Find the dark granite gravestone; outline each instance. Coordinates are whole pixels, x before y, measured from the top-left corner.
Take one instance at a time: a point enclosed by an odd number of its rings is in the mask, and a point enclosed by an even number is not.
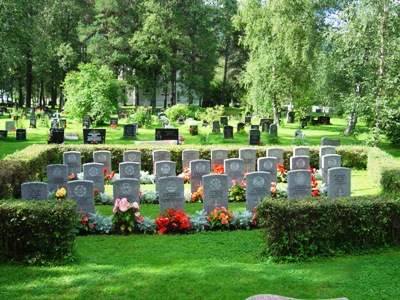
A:
[[[103,144],[105,143],[106,135],[106,129],[83,129],[83,136],[84,144]]]
[[[82,124],[83,128],[88,129],[90,128],[91,123],[90,118],[89,116],[85,116],[83,119]]]
[[[221,116],[220,118],[220,122],[222,126],[227,126],[228,124],[228,117],[226,116]]]
[[[50,144],[60,144],[64,143],[64,128],[51,128],[48,142]]]
[[[212,132],[220,132],[220,125],[219,121],[213,121],[212,124]]]
[[[262,132],[269,132],[270,125],[273,124],[274,120],[275,119],[269,118],[261,118],[260,121],[260,125]]]
[[[6,139],[7,137],[7,132],[8,134],[7,130],[0,130],[0,139]]]
[[[189,130],[191,135],[197,135],[198,133],[198,125],[190,125],[190,129]]]
[[[251,118],[253,117],[249,116],[245,116],[245,121],[243,122],[247,125],[250,125],[251,123]]]
[[[321,125],[329,125],[330,123],[330,117],[326,116],[319,116],[318,119],[318,123]]]
[[[271,124],[269,128],[269,133],[271,136],[275,136],[275,138],[278,134],[278,129],[276,124]]]
[[[114,117],[111,117],[110,120],[110,126],[118,126],[118,118]]]
[[[26,129],[17,129],[16,132],[16,140],[19,141],[25,141],[26,139]]]
[[[185,122],[186,121],[182,118],[178,118],[178,124],[184,124]]]
[[[250,130],[259,130],[259,125],[250,125]]]
[[[174,128],[156,128],[155,131],[155,139],[156,141],[165,140],[176,140],[178,145],[179,141],[179,130]]]
[[[126,109],[122,108],[120,108],[118,112],[118,118],[124,118],[128,117],[128,113],[127,115]]]
[[[245,123],[240,122],[238,123],[237,124],[237,132],[241,132],[240,131],[245,129]]]
[[[286,122],[289,123],[294,123],[295,121],[295,112],[291,111],[290,110],[287,114]]]
[[[136,126],[133,124],[125,124],[124,127],[123,137],[126,138],[135,138],[136,136]]]
[[[223,130],[224,138],[225,139],[233,139],[233,127],[231,126],[224,126]]]
[[[258,130],[250,130],[249,135],[249,145],[260,145],[260,138],[261,134],[260,130],[256,129]]]

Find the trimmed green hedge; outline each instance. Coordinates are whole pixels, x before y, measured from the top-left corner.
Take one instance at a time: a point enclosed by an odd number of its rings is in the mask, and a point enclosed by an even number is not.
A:
[[[14,260],[37,264],[59,261],[71,256],[76,232],[76,205],[74,201],[64,201],[60,203],[53,201],[0,201],[0,230],[1,234],[0,243],[0,260]]]
[[[344,253],[354,253],[358,251],[393,245],[399,245],[400,239],[400,198],[394,199],[378,197],[358,197],[334,199],[322,198],[312,198],[291,200],[272,198],[267,198],[262,201],[257,209],[260,219],[260,225],[263,229],[265,242],[265,254],[275,260],[282,261],[290,261],[303,260],[318,255],[327,256]]]
[[[368,154],[368,166],[367,168],[369,176],[378,184],[380,185],[383,194],[395,194],[400,193],[400,161],[396,160],[394,157],[387,153],[376,148],[371,148]]]
[[[155,145],[76,145],[72,144],[70,145],[32,145],[23,150],[7,156],[0,163],[0,199],[20,198],[21,194],[20,187],[23,182],[44,181],[46,177],[46,166],[50,164],[57,164],[62,163],[62,156],[64,151],[77,151],[81,152],[82,160],[82,164],[92,162],[93,160],[93,151],[100,150],[107,150],[112,152],[112,170],[118,172],[118,164],[123,161],[123,152],[127,150],[140,150],[142,158],[141,161],[142,170],[152,172],[152,151],[161,148]],[[377,156],[386,154],[381,150],[368,147],[346,146],[336,147],[338,154],[342,155],[342,166],[354,169],[367,169],[367,163],[371,163],[368,158],[372,152]],[[180,145],[178,146],[163,146],[162,149],[167,149],[171,151],[171,159],[177,163],[177,173],[182,173],[182,150],[187,149],[200,149],[200,158],[211,160],[211,149],[223,148],[228,150],[228,157],[233,158],[239,157],[239,149],[251,146],[206,146]],[[319,162],[319,146],[312,146],[310,149],[310,161],[312,167],[318,168]],[[284,151],[284,164],[287,170],[290,164],[290,158],[293,154],[293,147],[281,147]],[[391,182],[390,186],[395,186],[398,181],[397,173],[393,173],[386,176],[387,182]],[[261,157],[265,157],[267,147],[256,147],[257,158]]]

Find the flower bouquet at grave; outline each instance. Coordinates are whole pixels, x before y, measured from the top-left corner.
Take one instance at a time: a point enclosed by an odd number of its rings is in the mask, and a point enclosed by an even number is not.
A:
[[[78,179],[76,175],[73,173],[72,173],[68,176],[68,180],[71,181],[73,181]]]
[[[179,143],[180,145],[184,144],[185,138],[183,136],[179,136]]]
[[[110,124],[110,129],[115,130],[119,127],[118,126],[117,124],[112,124],[111,126]]]
[[[271,182],[271,187],[270,189],[271,193],[271,197],[283,198],[287,198],[287,193],[286,189],[282,188],[283,187],[278,186],[276,182]]]
[[[103,170],[104,176],[105,185],[106,184],[112,184],[112,182],[114,178],[115,174],[114,172],[111,172],[111,174],[107,174],[107,170],[105,167]]]
[[[220,164],[214,164],[213,167],[213,172],[212,170],[211,174],[224,174],[224,166]]]
[[[191,198],[191,202],[194,203],[202,203],[203,201],[203,195],[204,197],[203,191],[203,187],[201,186],[199,186],[197,191],[192,194]]]
[[[185,167],[182,173],[177,176],[183,178],[185,184],[186,183],[190,183],[190,168],[186,167]]]
[[[311,190],[312,196],[319,196],[320,194],[320,192],[318,188],[318,183],[315,178],[315,171],[310,166],[309,169],[311,173]]]
[[[180,210],[176,210],[171,208],[164,213],[160,214],[158,218],[155,221],[158,230],[158,234],[162,235],[165,233],[184,233],[187,229],[191,227],[190,218],[186,213]]]
[[[66,200],[66,197],[67,193],[65,188],[61,188],[59,189],[52,194],[52,198],[55,200],[59,200],[57,201],[62,202],[65,198]]]
[[[91,233],[95,232],[95,224],[92,218],[90,217],[86,214],[82,212],[78,212],[77,215],[77,225],[78,233],[80,234]]]
[[[228,196],[229,201],[234,202],[246,201],[246,182],[244,181],[239,182],[241,183],[237,183],[236,180],[232,180],[233,184],[233,185],[229,191],[229,198]]]
[[[117,198],[113,210],[113,216],[112,221],[114,228],[117,233],[131,233],[137,228],[137,224],[141,222],[143,218],[140,214],[139,208],[139,204],[136,202],[130,204],[126,198],[121,199]]]
[[[285,170],[284,166],[280,164],[277,164],[277,176],[278,182],[287,182],[287,170]]]
[[[210,224],[210,229],[229,229],[230,225],[230,223],[233,219],[233,215],[224,207],[221,208],[217,207],[217,208],[210,212],[211,213],[207,216],[207,220]]]

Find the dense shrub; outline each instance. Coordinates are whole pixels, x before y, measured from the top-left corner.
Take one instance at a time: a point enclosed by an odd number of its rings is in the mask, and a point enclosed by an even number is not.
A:
[[[189,107],[183,104],[177,104],[173,106],[172,106],[164,111],[170,121],[175,121],[179,118],[187,118],[189,111]]]
[[[63,260],[71,256],[76,230],[76,204],[72,201],[65,201],[61,203],[53,201],[0,201],[0,230],[1,234],[0,243],[0,259],[9,259],[36,264]]]
[[[392,245],[398,245],[400,241],[400,199],[391,199],[383,197],[354,197],[352,198],[328,199],[328,198],[288,200],[267,198],[262,201],[257,210],[261,221],[259,225],[263,228],[265,243],[265,254],[276,260],[292,261],[306,259],[318,255],[328,256],[340,253],[349,253]]]

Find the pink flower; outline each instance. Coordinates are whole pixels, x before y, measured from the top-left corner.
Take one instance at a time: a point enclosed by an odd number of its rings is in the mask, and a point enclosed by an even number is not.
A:
[[[119,209],[120,211],[125,212],[130,208],[130,204],[126,198],[123,198],[120,203]]]
[[[134,207],[132,208],[139,209],[139,205],[136,201],[134,202],[133,202],[132,206]]]

